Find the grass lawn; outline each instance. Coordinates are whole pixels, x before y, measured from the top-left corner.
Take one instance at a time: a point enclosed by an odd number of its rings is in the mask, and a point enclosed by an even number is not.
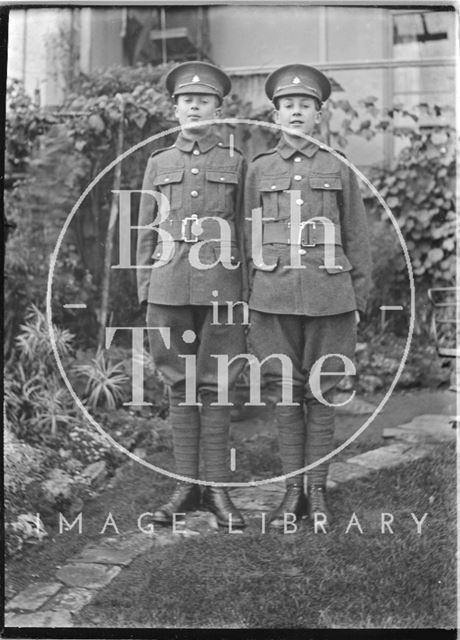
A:
[[[336,523],[331,534],[315,533],[306,526],[293,535],[268,534],[235,535],[220,533],[206,537],[179,540],[175,545],[154,548],[133,562],[78,615],[76,625],[101,627],[282,628],[452,628],[456,626],[456,560],[455,555],[456,529],[455,446],[443,444],[427,459],[382,472],[342,487],[330,496]],[[131,530],[135,525],[135,515],[147,510],[151,493],[143,483],[148,474],[140,468],[120,491],[124,497],[114,494],[114,513],[120,522],[130,517]],[[393,533],[381,533],[381,512],[393,514]],[[364,533],[354,526],[345,532],[354,512]],[[428,513],[419,535],[411,511],[419,520]],[[154,504],[159,502],[168,484],[163,480]],[[111,507],[106,497],[104,513]]]

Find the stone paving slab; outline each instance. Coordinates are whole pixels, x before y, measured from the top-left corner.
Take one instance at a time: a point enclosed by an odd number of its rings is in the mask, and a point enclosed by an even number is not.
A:
[[[128,555],[122,550],[112,549],[101,544],[96,546],[84,548],[80,554],[69,559],[69,563],[90,564],[95,563],[109,565],[119,565],[128,566],[133,560],[134,556]]]
[[[18,628],[27,627],[55,627],[62,628],[73,627],[73,623],[71,613],[67,611],[41,611],[39,612],[24,614],[19,614],[7,613],[5,616],[5,626],[8,627]]]
[[[420,443],[426,440],[425,436],[416,431],[412,430],[402,429],[399,427],[388,427],[383,430],[383,439],[394,439],[415,445]]]
[[[184,524],[180,523],[176,526],[176,531],[186,536],[188,535],[201,534],[207,535],[216,532],[218,528],[217,522],[213,514],[205,511],[197,511],[186,515]]]
[[[108,538],[99,543],[91,544],[87,545],[80,553],[69,560],[70,563],[95,563],[128,566],[136,556],[148,550],[154,543],[154,539],[151,535],[139,533],[118,540],[115,538]]]
[[[142,533],[135,529],[121,535],[119,535],[102,539],[104,544],[113,548],[130,552],[135,551],[140,548],[142,552],[146,550],[155,543],[155,537],[146,533]]]
[[[29,611],[35,611],[41,607],[49,598],[57,593],[62,586],[61,582],[39,582],[31,585],[14,597],[5,607],[7,611],[15,609]]]
[[[426,457],[435,450],[436,446],[437,445],[429,444],[428,443],[422,446],[411,446],[410,449],[405,452],[405,462],[411,462]]]
[[[423,415],[415,417],[411,422],[390,429],[384,429],[384,437],[396,437],[396,438],[416,435],[421,441],[438,442],[455,441],[456,437],[457,431],[450,423],[451,418],[446,415]]]
[[[98,589],[107,585],[121,570],[121,566],[108,566],[101,564],[78,564],[68,564],[59,569],[56,573],[56,577],[68,586],[75,587],[81,587],[91,589]]]
[[[347,464],[351,464],[362,465],[373,470],[379,470],[399,465],[409,461],[425,457],[431,450],[427,447],[413,447],[406,443],[398,443],[372,450],[348,459]]]
[[[362,465],[349,463],[350,462],[336,462],[330,464],[329,476],[332,481],[338,484],[365,477],[369,474],[369,469]]]
[[[174,544],[176,540],[174,538],[171,534],[171,527],[163,527],[159,533],[155,529],[154,542],[154,547],[159,546],[166,546],[172,544]]]
[[[87,605],[94,596],[96,592],[93,590],[82,588],[71,588],[73,589],[63,588],[46,606],[46,610],[55,611],[62,611],[77,612]]]

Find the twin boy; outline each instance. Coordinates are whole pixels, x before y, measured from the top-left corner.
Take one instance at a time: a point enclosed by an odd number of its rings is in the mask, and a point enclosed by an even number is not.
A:
[[[181,131],[173,146],[152,153],[144,175],[138,227],[137,268],[139,302],[147,307],[147,327],[170,327],[168,345],[157,331],[148,331],[152,357],[168,388],[176,473],[190,481],[178,482],[170,500],[155,511],[153,521],[170,525],[175,515],[202,507],[214,513],[221,527],[244,528],[245,520],[224,486],[206,485],[202,493],[194,481],[199,475],[201,449],[206,481],[214,483],[228,482],[230,407],[218,404],[217,354],[229,358],[229,387],[233,387],[245,362],[238,355],[247,352],[242,305],[235,305],[233,323],[227,321],[227,301],[248,300],[250,312],[249,349],[264,365],[265,379],[275,399],[275,412],[283,474],[288,475],[282,503],[269,515],[268,528],[282,531],[287,512],[299,519],[319,513],[330,523],[325,489],[329,462],[320,463],[308,472],[306,495],[302,467],[326,456],[332,450],[334,431],[334,392],[346,359],[353,360],[359,311],[364,311],[369,287],[370,262],[366,215],[354,171],[323,147],[306,138],[321,120],[321,107],[332,91],[328,79],[319,70],[300,64],[284,66],[269,75],[264,89],[274,105],[274,121],[283,128],[278,146],[255,157],[247,168],[242,153],[219,138],[211,122],[219,117],[223,97],[230,92],[231,81],[221,69],[205,62],[186,62],[175,67],[166,77],[166,87],[173,100]],[[199,403],[186,402],[187,356],[194,357]],[[284,354],[292,362],[291,403],[285,403],[282,362],[272,354]],[[262,217],[261,252],[254,256],[249,222],[253,213]],[[321,359],[320,393],[311,390],[311,369]],[[164,217],[150,191],[162,193],[169,204],[169,215]],[[218,219],[223,220],[228,233],[223,246]],[[324,254],[333,244],[333,262],[324,261]],[[193,248],[199,238],[201,242],[198,266]],[[292,215],[297,217],[299,233],[292,234]],[[292,268],[292,257],[298,254],[296,268]],[[225,247],[227,260],[220,258]]]

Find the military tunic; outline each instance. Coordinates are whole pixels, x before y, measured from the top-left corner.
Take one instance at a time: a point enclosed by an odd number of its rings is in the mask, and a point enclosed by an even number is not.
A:
[[[299,148],[292,146],[283,136],[277,147],[259,155],[249,164],[245,192],[246,218],[251,218],[253,209],[262,207],[263,223],[263,259],[266,266],[257,267],[251,259],[249,264],[251,327],[249,337],[251,348],[261,360],[277,352],[288,355],[293,365],[292,382],[296,401],[314,399],[308,381],[311,369],[316,360],[325,355],[340,354],[353,360],[356,338],[355,309],[364,311],[370,283],[370,256],[366,215],[357,181],[351,169],[326,150],[311,142],[306,142]],[[323,268],[325,259],[324,234],[319,223],[313,228],[305,227],[295,249],[299,254],[301,268],[285,268],[292,263],[289,225],[292,206],[300,207],[301,222],[324,216],[334,224],[335,252],[334,267]],[[265,364],[266,380],[274,386],[280,397],[282,381],[281,363],[273,358]],[[338,377],[321,376],[322,393],[332,390],[338,382]],[[343,371],[343,364],[334,357],[325,362],[323,371]],[[251,227],[248,223],[247,244],[248,255],[252,256]]]
[[[243,186],[245,163],[241,153],[237,149],[230,150],[211,128],[203,136],[189,138],[180,133],[174,145],[153,153],[148,162],[142,186],[143,192],[154,191],[164,195],[169,203],[169,215],[158,217],[159,205],[149,193],[142,193],[138,220],[137,267],[138,295],[140,302],[148,301],[147,317],[148,327],[167,327],[170,333],[167,345],[158,331],[148,331],[152,357],[166,384],[170,387],[171,400],[184,401],[187,375],[184,355],[196,355],[196,385],[198,392],[218,393],[217,361],[212,355],[225,354],[231,358],[246,351],[241,306],[235,307],[233,324],[226,324],[226,307],[220,306],[215,310],[211,304],[226,305],[227,301],[237,302],[247,297],[246,270],[243,241]],[[218,261],[221,254],[220,227],[215,221],[203,221],[202,232],[198,234],[193,216],[199,219],[210,216],[228,221],[231,231],[230,261],[226,266]],[[233,385],[243,366],[243,360],[229,366],[229,387]],[[199,261],[206,269],[197,268],[190,258],[190,253],[199,241],[205,241],[199,252]],[[171,243],[159,240],[154,226],[163,228],[174,241],[171,254]],[[217,313],[219,322],[213,322]]]
[[[158,191],[168,198],[170,209],[168,218],[159,225],[174,238],[174,255],[170,261],[163,260],[168,256],[168,249],[163,242],[157,242],[157,235],[149,225],[156,224],[158,209],[156,201],[149,193],[143,193],[140,202],[137,253],[137,273],[139,301],[169,305],[210,305],[215,298],[212,292],[217,289],[223,305],[226,300],[238,301],[247,294],[244,289],[243,230],[242,198],[245,163],[240,152],[225,145],[211,128],[205,135],[194,140],[186,137],[181,133],[172,147],[154,152],[150,158],[145,172],[142,191]],[[220,230],[217,223],[209,221],[203,223],[203,231],[198,237],[194,236],[192,215],[201,218],[208,216],[217,217],[227,221],[232,229],[231,268],[218,264],[208,269],[199,269],[191,265],[189,258],[190,251],[197,241],[206,241],[200,250],[199,258],[202,265],[213,265],[218,260],[220,253]]]
[[[266,265],[276,264],[275,270],[263,271],[252,265],[250,308],[263,312],[315,316],[334,315],[357,309],[364,311],[370,283],[370,255],[366,214],[358,184],[353,171],[324,148],[307,141],[300,149],[294,148],[283,137],[277,147],[257,156],[249,166],[246,183],[246,217],[251,217],[252,208],[262,207],[265,219],[263,255]],[[320,238],[315,246],[306,246],[315,242],[315,233],[321,233],[321,224],[314,230],[305,227],[302,236],[303,246],[298,246],[303,269],[283,268],[290,264],[290,246],[287,240],[290,215],[291,199],[300,207],[301,220],[306,221],[318,216],[329,218],[335,226],[335,268],[319,269],[324,261],[324,241]],[[249,243],[247,255],[251,255],[251,247]],[[284,243],[277,241],[283,235]]]

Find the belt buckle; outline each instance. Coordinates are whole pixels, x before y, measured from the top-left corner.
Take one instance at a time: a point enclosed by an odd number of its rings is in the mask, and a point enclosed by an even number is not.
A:
[[[182,240],[187,243],[194,243],[198,242],[199,238],[196,234],[192,233],[192,225],[198,220],[198,216],[194,213],[193,215],[185,218],[182,222]]]
[[[304,247],[312,247],[316,246],[315,238],[315,234],[314,234],[316,226],[315,222],[306,221],[301,224],[299,231],[298,241],[298,245]],[[305,243],[302,239],[302,235],[305,228],[307,229],[307,240]]]

